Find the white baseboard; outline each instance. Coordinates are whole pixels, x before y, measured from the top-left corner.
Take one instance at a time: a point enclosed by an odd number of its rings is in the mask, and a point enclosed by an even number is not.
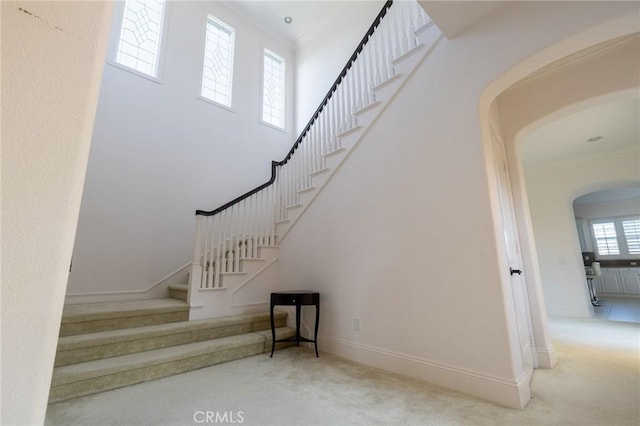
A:
[[[588,306],[563,305],[547,304],[547,312],[549,316],[565,317],[576,318],[591,318],[591,312],[589,308],[591,305],[587,302]]]
[[[117,301],[136,300],[168,297],[168,286],[172,284],[182,284],[186,283],[186,277],[192,262],[187,263],[163,277],[151,285],[143,289],[137,290],[108,291],[104,292],[71,293],[67,293],[65,297],[65,304],[94,303]]]
[[[605,299],[605,301],[607,297],[622,298],[640,298],[640,294],[622,293],[614,293],[598,292],[598,295],[597,293],[598,298]]]
[[[548,346],[544,347],[536,347],[536,351],[538,363],[538,368],[552,369],[556,366],[557,360],[555,350],[553,344],[549,344]]]
[[[464,393],[510,408],[522,409],[530,399],[529,378],[523,373],[522,377],[512,378],[499,377],[461,369],[436,362],[390,351],[320,335],[319,340],[319,346],[321,350],[353,361],[421,380]]]

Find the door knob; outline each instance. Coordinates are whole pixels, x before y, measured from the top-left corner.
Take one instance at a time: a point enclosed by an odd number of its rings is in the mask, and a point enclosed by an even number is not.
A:
[[[510,268],[510,275],[512,275],[516,274],[521,275],[523,271],[522,270]]]

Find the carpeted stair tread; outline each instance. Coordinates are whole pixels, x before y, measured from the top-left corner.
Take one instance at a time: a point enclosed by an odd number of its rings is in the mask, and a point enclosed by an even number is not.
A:
[[[77,304],[71,304],[65,305],[62,317],[62,324],[105,319],[118,318],[156,313],[179,312],[189,312],[189,305],[183,301],[169,298],[162,298],[160,299],[152,299],[112,302]]]
[[[245,314],[209,319],[161,324],[147,326],[134,328],[111,330],[92,333],[60,337],[58,343],[58,350],[61,351],[85,347],[92,347],[98,345],[103,345],[147,338],[162,337],[169,335],[212,328],[219,328],[258,323],[271,320],[268,313],[260,313],[258,314]],[[275,312],[275,320],[286,319],[287,314],[284,312]]]
[[[169,363],[183,359],[195,357],[209,353],[223,351],[249,345],[271,343],[271,330],[226,337],[165,348],[76,364],[55,368],[53,372],[52,387],[59,386],[109,375]],[[276,338],[279,339],[294,336],[296,331],[286,327],[276,329]]]

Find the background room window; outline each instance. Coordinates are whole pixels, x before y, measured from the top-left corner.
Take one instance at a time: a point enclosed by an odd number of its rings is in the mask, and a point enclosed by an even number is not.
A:
[[[615,226],[613,222],[605,222],[603,223],[593,223],[592,227],[597,249],[598,255],[616,255],[620,254]]]
[[[622,220],[622,226],[627,247],[629,254],[640,254],[640,219],[635,219],[631,220]]]
[[[265,123],[270,124],[279,128],[284,128],[285,102],[285,60],[269,50],[264,49],[263,70],[262,119]]]
[[[213,17],[208,15],[207,22],[201,96],[220,104],[231,107],[233,63],[235,31],[232,28]]]
[[[165,7],[165,0],[127,0],[124,5],[123,22],[116,57],[116,62],[133,70],[155,78],[158,73],[158,60],[162,35]]]
[[[618,258],[623,258],[631,256],[633,258],[640,258],[640,217],[636,216],[627,216],[625,217],[616,217],[596,219],[591,221],[591,226],[597,253],[601,256],[615,256]]]

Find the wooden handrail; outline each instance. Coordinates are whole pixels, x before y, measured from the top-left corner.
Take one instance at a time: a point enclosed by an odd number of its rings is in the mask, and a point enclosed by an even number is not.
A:
[[[277,167],[284,165],[288,162],[319,115],[323,110],[333,95],[360,53],[371,37],[392,4],[394,0],[387,0],[380,11],[344,67],[326,95],[320,104],[284,159],[280,161],[272,161],[271,166],[271,178],[265,183],[227,203],[211,211],[196,210],[196,215],[208,216],[212,216],[217,214],[245,199],[266,188],[275,182]]]

